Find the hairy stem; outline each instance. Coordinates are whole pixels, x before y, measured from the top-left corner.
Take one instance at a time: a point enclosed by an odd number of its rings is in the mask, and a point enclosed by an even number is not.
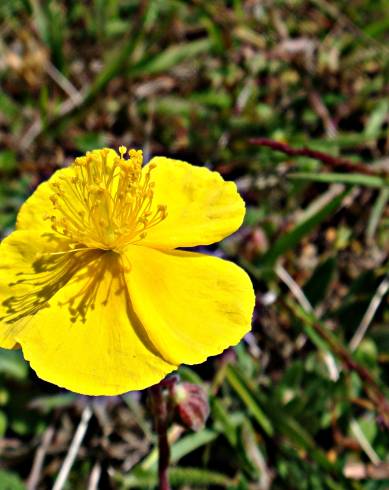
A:
[[[168,421],[168,409],[167,402],[164,398],[163,393],[163,382],[151,387],[149,390],[151,401],[151,408],[154,419],[154,423],[158,438],[158,445],[159,453],[158,466],[159,490],[170,490],[170,487],[168,474],[168,470],[170,458],[170,449],[167,435]]]
[[[375,175],[374,171],[365,164],[353,162],[344,158],[339,157],[335,157],[331,155],[305,147],[301,148],[294,148],[285,143],[266,138],[253,138],[249,141],[253,144],[260,146],[264,146],[291,156],[303,156],[312,158],[320,161],[329,167],[336,168],[351,172],[356,172],[367,175]]]

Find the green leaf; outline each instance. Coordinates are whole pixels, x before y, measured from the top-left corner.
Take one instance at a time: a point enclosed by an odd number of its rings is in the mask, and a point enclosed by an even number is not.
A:
[[[183,381],[187,381],[196,384],[203,384],[203,381],[201,377],[192,369],[187,366],[183,365],[179,367],[178,374]]]
[[[0,172],[7,173],[9,173],[15,170],[17,166],[17,162],[15,153],[13,151],[9,150],[5,150],[0,152]]]
[[[302,238],[308,234],[317,226],[333,213],[338,208],[349,191],[347,190],[340,193],[329,202],[324,204],[313,214],[305,218],[301,221],[290,231],[282,236],[271,246],[269,251],[262,257],[260,265],[264,265],[266,266],[273,265],[277,259],[287,251],[295,247],[300,242]]]
[[[364,130],[366,136],[372,138],[376,138],[379,134],[382,127],[389,114],[389,100],[387,99],[380,100],[370,116],[367,122],[365,128],[365,132]]]
[[[213,430],[205,429],[197,433],[189,434],[183,437],[172,446],[171,451],[171,462],[178,462],[181,458],[202,446],[203,446],[215,440],[219,435],[219,433]]]
[[[65,130],[68,124],[82,116],[85,110],[90,107],[103,90],[104,90],[112,79],[123,73],[123,70],[131,64],[133,55],[140,42],[144,39],[145,33],[145,26],[150,10],[156,5],[152,2],[149,2],[146,7],[133,32],[125,38],[120,46],[116,46],[106,57],[106,61],[104,67],[85,91],[84,97],[80,103],[75,105],[68,111],[54,118],[43,128],[42,133],[47,133],[53,135],[60,133]]]
[[[57,3],[53,1],[49,2],[41,2],[37,0],[29,0],[32,6],[36,27],[42,39],[46,44],[50,50],[54,65],[60,70],[62,71],[64,64],[64,55],[63,51],[65,27],[66,27],[65,18],[61,6]]]
[[[108,140],[106,135],[102,133],[86,133],[75,137],[75,143],[77,148],[81,153],[85,153],[88,151],[105,147],[107,144]]]
[[[234,482],[227,476],[221,473],[200,468],[180,467],[173,467],[169,469],[169,477],[171,485],[175,486],[185,486],[192,485],[197,487],[208,488],[212,486],[216,486],[219,488],[226,488]],[[156,472],[155,470],[142,471],[137,470],[131,472],[131,474],[124,477],[118,474],[116,476],[117,481],[120,483],[120,488],[126,489],[133,488],[155,488],[158,482]]]
[[[4,374],[12,378],[20,380],[26,379],[28,372],[28,365],[25,361],[20,350],[10,350],[0,349],[0,373]]]
[[[173,444],[171,448],[171,461],[176,462],[186,455],[198,448],[211,442],[219,436],[218,432],[209,429],[205,429],[199,432],[186,435]],[[156,467],[158,458],[158,451],[156,448],[137,466],[145,470]]]
[[[252,415],[264,431],[267,434],[271,436],[274,432],[271,422],[250,392],[247,388],[241,381],[234,370],[229,366],[226,373],[226,377],[229,383],[234,390]]]
[[[31,407],[38,409],[45,413],[49,413],[49,412],[58,408],[64,408],[72,405],[76,399],[77,395],[73,393],[61,393],[61,394],[49,396],[43,396],[33,399],[30,404]]]
[[[329,257],[318,265],[311,277],[304,286],[303,290],[309,301],[314,307],[319,303],[325,299],[328,289],[334,277],[337,267],[337,260],[333,257]]]
[[[3,437],[6,431],[7,427],[7,418],[4,412],[2,411],[0,411],[0,437]],[[1,484],[1,479],[0,482]]]
[[[370,214],[366,232],[367,239],[372,239],[374,236],[378,226],[380,220],[385,210],[387,203],[389,199],[389,188],[383,188],[380,192],[373,206]]]
[[[228,382],[232,379],[238,380],[240,388],[240,392],[244,393],[244,397],[250,401],[250,408],[252,401],[257,405],[260,401],[263,407],[262,411],[266,414],[267,420],[271,419],[272,435],[277,429],[277,434],[282,434],[289,439],[292,444],[296,445],[311,455],[324,470],[339,473],[339,468],[327,460],[324,452],[318,448],[313,438],[306,428],[301,426],[298,421],[289,415],[286,409],[266,397],[257,389],[255,384],[252,380],[247,378],[245,374],[240,371],[236,370],[233,366],[229,366],[227,376]],[[229,372],[233,374],[233,378],[228,376]],[[248,410],[253,414],[252,408]]]
[[[339,183],[379,188],[385,188],[389,187],[389,183],[388,180],[377,176],[367,175],[356,173],[323,173],[317,174],[301,172],[287,174],[289,178],[297,180],[303,180],[326,183]]]
[[[215,421],[215,428],[220,428],[220,432],[226,437],[231,446],[236,446],[237,442],[237,432],[236,428],[231,420],[231,415],[227,412],[222,403],[218,398],[214,397],[211,401],[212,416]]]
[[[4,470],[0,470],[0,484],[1,490],[25,490],[26,488],[21,480],[18,475],[12,472]]]
[[[4,116],[8,118],[9,119],[13,119],[18,117],[21,113],[21,108],[14,102],[12,98],[7,95],[3,90],[0,90],[0,110]]]
[[[129,72],[132,76],[149,75],[155,75],[159,73],[165,73],[179,64],[185,61],[188,61],[204,53],[208,53],[212,47],[212,42],[208,39],[202,39],[171,46],[155,55],[151,57],[142,60],[129,68]]]

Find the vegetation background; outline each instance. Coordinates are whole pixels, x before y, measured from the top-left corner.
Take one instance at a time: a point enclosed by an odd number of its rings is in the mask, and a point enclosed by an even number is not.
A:
[[[13,229],[17,209],[40,181],[90,148],[124,145],[143,148],[145,155],[166,155],[218,170],[227,179],[235,180],[248,205],[245,226],[234,236],[207,250],[238,262],[251,274],[258,295],[252,332],[237,347],[197,367],[180,369],[180,378],[201,383],[209,392],[211,411],[206,428],[194,434],[172,425],[172,483],[179,489],[347,489],[380,490],[389,489],[389,412],[388,408],[389,354],[388,267],[389,239],[389,0],[145,0],[9,0],[0,2],[0,232],[3,237]],[[142,393],[95,399],[75,395],[39,380],[18,352],[1,350],[0,355],[0,489],[51,489],[86,407],[93,410],[82,445],[65,485],[67,489],[154,488],[156,477],[156,440]],[[288,155],[251,141],[261,136],[299,148],[305,146],[353,161],[355,167]]]

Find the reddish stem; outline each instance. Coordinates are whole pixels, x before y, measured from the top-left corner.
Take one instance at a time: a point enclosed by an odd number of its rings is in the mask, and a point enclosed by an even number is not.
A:
[[[305,147],[301,148],[294,148],[285,143],[276,141],[268,138],[253,138],[249,141],[253,144],[261,146],[265,146],[277,151],[284,153],[291,156],[304,156],[318,160],[331,167],[338,168],[351,172],[356,172],[368,175],[375,175],[375,172],[364,164],[351,162],[351,161],[344,158],[331,156],[331,155]]]
[[[172,490],[169,483],[168,470],[170,459],[170,449],[167,435],[168,421],[168,409],[167,402],[164,398],[163,393],[164,380],[162,382],[150,388],[149,390],[151,401],[151,407],[154,418],[154,423],[158,438],[158,443],[159,455],[158,464],[159,490]]]

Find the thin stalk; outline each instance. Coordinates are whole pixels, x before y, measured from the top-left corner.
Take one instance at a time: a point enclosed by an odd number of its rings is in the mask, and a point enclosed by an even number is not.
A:
[[[168,409],[167,402],[163,394],[163,382],[151,387],[149,391],[151,402],[151,408],[154,420],[155,429],[158,437],[158,466],[159,490],[171,490],[168,473],[170,458],[170,449],[167,435],[168,423]]]
[[[337,157],[315,150],[306,147],[300,148],[294,148],[285,143],[266,138],[253,138],[249,141],[253,144],[260,146],[264,146],[291,156],[302,156],[311,158],[317,160],[330,167],[343,170],[349,172],[355,172],[366,175],[377,175],[377,173],[366,165],[361,163],[351,161],[345,158]]]

